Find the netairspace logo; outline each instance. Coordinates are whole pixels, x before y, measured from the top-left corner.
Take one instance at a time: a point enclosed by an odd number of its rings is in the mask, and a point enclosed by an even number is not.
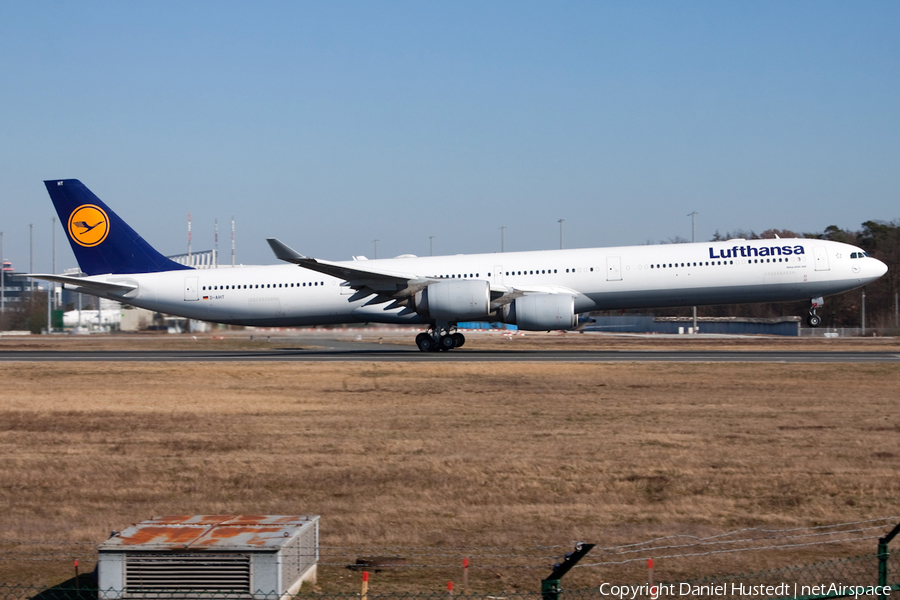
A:
[[[852,597],[857,599],[863,596],[889,596],[892,590],[891,586],[857,586],[838,583],[807,585],[783,583],[776,585],[750,585],[742,583],[694,585],[687,583],[671,584],[615,585],[603,582],[599,590],[601,595],[621,599],[635,600],[648,597],[652,600],[667,597],[721,597],[762,596],[786,598],[798,598],[804,596]]]

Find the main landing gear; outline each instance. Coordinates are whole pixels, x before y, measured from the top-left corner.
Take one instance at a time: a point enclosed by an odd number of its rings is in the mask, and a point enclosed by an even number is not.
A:
[[[436,325],[430,328],[428,332],[420,333],[416,338],[416,344],[420,351],[426,352],[431,351],[447,351],[464,346],[465,338],[461,333],[452,331],[449,324],[444,325]]]
[[[824,300],[822,297],[819,297],[811,299],[811,306],[807,320],[808,325],[813,328],[818,327],[821,323],[821,317],[816,314],[816,310],[824,305]]]

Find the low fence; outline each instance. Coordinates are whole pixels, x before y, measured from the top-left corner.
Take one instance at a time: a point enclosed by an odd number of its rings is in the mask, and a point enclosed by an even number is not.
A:
[[[696,539],[693,544],[681,544],[675,538],[687,536],[670,536],[636,544],[607,548],[596,548],[599,562],[590,563],[586,554],[595,548],[592,544],[581,544],[553,567],[553,574],[542,582],[543,591],[521,589],[522,585],[539,587],[537,579],[527,578],[512,586],[482,581],[469,589],[469,559],[463,559],[463,585],[454,590],[452,582],[447,581],[446,591],[391,592],[385,594],[368,587],[368,568],[379,570],[375,563],[343,565],[356,571],[359,579],[352,577],[341,585],[360,583],[359,592],[321,593],[316,586],[304,586],[294,598],[319,598],[323,600],[429,598],[450,600],[454,597],[493,599],[578,600],[590,598],[642,599],[657,600],[664,598],[740,598],[746,600],[813,600],[843,597],[888,599],[900,590],[900,552],[890,550],[890,543],[900,532],[900,524],[895,525],[887,535],[870,534],[876,530],[885,531],[882,519],[811,528],[813,533],[796,530],[760,530],[752,528]],[[876,553],[796,566],[688,580],[654,581],[653,554],[665,562],[764,549],[761,545],[768,540],[771,550],[804,547],[811,550],[823,544],[845,543],[851,533],[859,540],[878,540]],[[251,584],[241,591],[206,591],[212,585],[190,590],[149,589],[101,589],[93,574],[78,573],[76,561],[76,577],[50,588],[22,585],[0,584],[0,600],[67,600],[129,598],[160,600],[172,598],[210,599],[239,598],[246,600],[290,600],[292,596],[254,592]],[[562,577],[572,569],[602,569],[600,578],[580,579],[582,585],[603,581],[598,587],[569,589]],[[645,582],[629,584],[625,582],[643,579],[636,571],[616,582],[606,582],[617,566],[630,565],[637,567],[647,563]],[[538,569],[534,556],[515,553],[507,556],[525,561],[518,568]],[[542,551],[560,552],[560,547],[536,547]],[[739,542],[751,547],[733,548]],[[442,549],[441,556],[456,549]],[[748,538],[748,533],[763,537]]]
[[[882,570],[882,562],[890,560],[890,555],[875,554],[838,560],[749,573],[707,578],[684,582],[660,582],[654,592],[650,590],[636,597],[643,598],[696,597],[738,597],[749,600],[760,599],[789,599],[806,600],[849,597],[883,598],[900,589],[896,575],[889,581],[890,568]]]
[[[43,589],[30,586],[0,585],[0,600],[102,600],[106,598],[152,598],[156,600],[171,598],[190,598],[196,600],[213,600],[239,598],[250,600],[287,600],[294,599],[346,600],[357,599],[370,600],[428,599],[481,598],[496,600],[563,600],[604,599],[657,600],[671,598],[740,598],[744,600],[813,600],[843,597],[888,599],[900,589],[897,554],[886,550],[875,554],[785,568],[683,581],[666,581],[655,583],[621,584],[605,583],[591,589],[563,589],[557,593],[526,592],[454,593],[451,583],[446,591],[430,593],[326,593],[302,592],[294,596],[283,596],[273,593],[236,594],[232,592],[206,592],[195,590],[155,590],[151,593],[143,593],[139,590],[130,590],[125,594],[118,590],[100,590],[91,575],[83,575],[51,588]]]

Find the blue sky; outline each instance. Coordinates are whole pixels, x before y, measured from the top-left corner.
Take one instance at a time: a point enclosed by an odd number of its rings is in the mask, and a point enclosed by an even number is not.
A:
[[[237,257],[244,264],[275,263],[264,238],[276,236],[303,253],[335,260],[372,253],[376,238],[380,258],[408,252],[427,256],[432,235],[436,254],[498,251],[504,225],[507,251],[557,248],[560,218],[565,219],[566,247],[629,245],[691,236],[689,212],[697,210],[697,240],[737,228],[820,231],[829,225],[855,229],[866,219],[900,219],[900,5],[896,2],[257,2],[59,2],[0,2],[1,230],[5,231],[5,254],[20,271],[28,267],[28,223],[34,223],[35,271],[49,271],[52,206],[42,184],[43,179],[79,178],[165,255],[186,251],[186,213],[193,213],[194,251],[213,247],[213,218],[220,219],[220,250],[229,255],[228,228],[232,214],[237,221]],[[57,223],[59,269],[76,265]]]

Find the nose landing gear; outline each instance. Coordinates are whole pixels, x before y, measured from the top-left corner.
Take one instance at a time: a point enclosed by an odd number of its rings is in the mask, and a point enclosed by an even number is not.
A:
[[[465,338],[461,333],[452,331],[453,327],[448,324],[437,324],[429,329],[429,331],[418,334],[416,338],[416,344],[420,351],[426,352],[433,351],[447,351],[464,346]]]
[[[822,297],[819,297],[811,299],[811,307],[807,319],[807,323],[809,326],[814,328],[819,326],[821,323],[821,317],[816,314],[816,310],[824,305],[824,300]]]

